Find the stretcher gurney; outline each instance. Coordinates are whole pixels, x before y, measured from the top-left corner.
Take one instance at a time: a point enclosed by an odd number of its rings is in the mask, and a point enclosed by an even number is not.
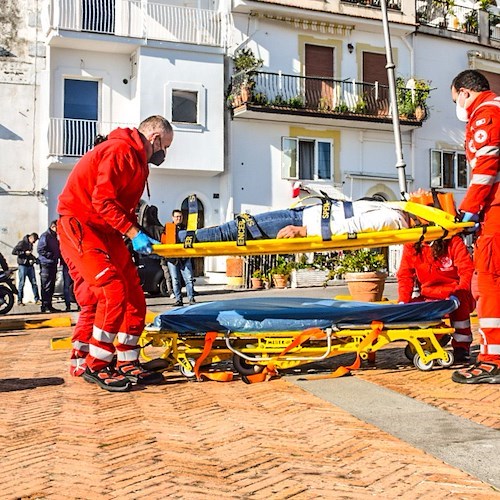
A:
[[[350,250],[362,248],[374,248],[420,241],[430,241],[442,238],[447,239],[473,226],[472,222],[457,222],[452,214],[434,207],[412,202],[387,202],[387,205],[396,207],[410,214],[414,220],[418,220],[418,225],[404,229],[334,235],[326,241],[320,236],[309,236],[304,238],[282,239],[264,239],[248,240],[241,244],[233,241],[219,242],[194,242],[190,248],[181,243],[161,244],[152,246],[154,253],[166,257],[186,257],[254,255],[288,253],[321,252],[339,250]]]
[[[350,367],[341,367],[329,376],[339,376],[359,367],[361,361],[389,343],[400,340],[408,342],[413,363],[420,370],[431,370],[435,363],[443,367],[450,367],[454,361],[452,353],[444,350],[439,341],[440,337],[455,331],[444,323],[443,318],[458,307],[457,301],[451,300],[403,304],[372,303],[291,297],[282,298],[267,297],[216,301],[171,310],[157,316],[152,324],[148,325],[140,339],[142,356],[153,368],[172,369],[177,364],[182,374],[188,377],[230,380],[233,372],[212,372],[205,369],[210,365],[229,360],[245,382],[261,381],[282,370],[326,359],[343,353],[356,353],[356,360]],[[163,351],[158,359],[152,359],[147,350],[160,347]]]

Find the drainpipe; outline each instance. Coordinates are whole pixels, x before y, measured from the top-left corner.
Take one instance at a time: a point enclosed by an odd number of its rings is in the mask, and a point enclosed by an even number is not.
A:
[[[414,32],[413,32],[408,36],[411,36],[412,43],[407,40],[407,36],[400,37],[401,39],[408,49],[410,56],[410,75],[413,79],[416,76],[415,71],[414,50],[413,46]],[[411,129],[410,133],[411,153],[411,160],[412,170],[411,174],[413,179],[416,179],[415,170],[415,153],[416,147],[414,139],[415,131]]]

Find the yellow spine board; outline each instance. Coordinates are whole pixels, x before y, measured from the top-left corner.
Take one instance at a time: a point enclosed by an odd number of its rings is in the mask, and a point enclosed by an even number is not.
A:
[[[405,229],[350,234],[335,235],[329,240],[324,241],[320,236],[312,236],[304,238],[248,240],[244,246],[237,246],[235,241],[225,242],[216,242],[194,243],[192,248],[186,248],[181,244],[172,244],[154,245],[153,250],[156,254],[166,257],[196,257],[232,255],[230,256],[290,253],[317,252],[349,249],[370,248],[417,242],[421,237],[425,241],[430,241],[442,238],[448,239],[475,224],[471,223],[456,222],[453,215],[435,208],[411,202],[388,202],[387,205],[398,208],[427,221],[433,224]]]

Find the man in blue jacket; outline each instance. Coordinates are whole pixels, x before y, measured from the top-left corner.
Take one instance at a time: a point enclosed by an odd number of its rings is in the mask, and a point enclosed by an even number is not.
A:
[[[57,268],[61,258],[59,243],[57,236],[57,221],[55,220],[50,223],[48,230],[41,234],[37,247],[40,264],[41,296],[42,300],[41,309],[41,313],[50,312],[61,312],[52,306],[52,301],[55,285],[57,272]]]

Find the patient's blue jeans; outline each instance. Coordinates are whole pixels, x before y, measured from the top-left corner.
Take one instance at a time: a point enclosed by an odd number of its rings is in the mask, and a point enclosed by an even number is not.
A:
[[[264,238],[275,238],[279,230],[289,225],[302,226],[302,214],[304,207],[289,209],[266,212],[252,216],[253,217]],[[236,241],[237,237],[237,222],[234,220],[222,224],[218,226],[203,228],[196,230],[196,241],[201,242]],[[185,241],[186,231],[182,230],[178,232],[179,242]]]

